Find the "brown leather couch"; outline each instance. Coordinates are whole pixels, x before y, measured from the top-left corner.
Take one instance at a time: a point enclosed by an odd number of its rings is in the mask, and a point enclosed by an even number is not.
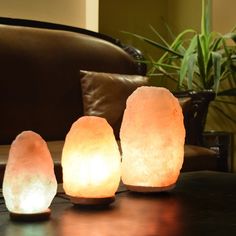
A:
[[[0,122],[0,185],[2,181],[10,144],[21,131],[28,130],[33,130],[42,136],[48,143],[55,165],[55,170],[58,181],[61,182],[61,171],[60,160],[63,141],[71,125],[75,120],[84,115],[96,115],[105,117],[112,126],[117,139],[119,138],[119,130],[126,99],[138,86],[147,85],[147,79],[144,75],[146,71],[145,66],[137,62],[142,56],[137,50],[127,47],[117,40],[97,33],[72,27],[34,21],[0,18],[0,105],[1,109]],[[198,160],[196,164],[190,160],[185,162],[183,170],[193,170],[195,165],[197,169],[207,169],[212,168],[213,153],[209,150],[193,146],[186,149],[186,156],[195,153]]]

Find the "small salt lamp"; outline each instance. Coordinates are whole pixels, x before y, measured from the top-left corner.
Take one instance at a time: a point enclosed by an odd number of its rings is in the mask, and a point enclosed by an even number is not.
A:
[[[50,214],[49,207],[57,191],[57,184],[54,172],[54,168],[52,159],[46,143],[38,134],[31,131],[24,131],[16,137],[11,146],[4,176],[3,185],[3,195],[5,200],[6,206],[10,212],[10,217],[14,220],[35,220],[48,219]]]
[[[108,204],[114,201],[114,196],[120,181],[120,161],[121,159],[118,147],[112,129],[105,119],[103,118],[92,116],[85,116],[78,119],[72,126],[66,137],[63,149],[62,156],[63,180],[63,187],[66,193],[74,204],[81,205],[91,205]]]
[[[121,174],[123,182],[129,190],[141,192],[155,192],[168,190],[174,187],[179,175],[183,163],[184,149],[185,131],[182,111],[178,101],[169,90],[164,88],[152,87],[147,87],[143,86],[135,90],[130,96],[127,101],[120,132],[122,155]]]

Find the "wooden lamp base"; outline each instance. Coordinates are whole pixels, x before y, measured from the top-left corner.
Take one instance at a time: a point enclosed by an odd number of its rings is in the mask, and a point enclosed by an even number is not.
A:
[[[108,205],[112,203],[113,201],[114,203],[115,198],[114,196],[110,197],[100,198],[91,198],[75,197],[69,196],[72,203],[76,205],[87,206],[97,206]]]
[[[26,214],[10,212],[10,218],[12,221],[25,222],[30,222],[41,221],[45,221],[49,219],[50,217],[51,211],[52,210],[48,209],[46,211],[38,213],[32,213]]]
[[[175,182],[174,184],[167,186],[159,187],[143,186],[128,185],[124,184],[127,189],[134,192],[151,193],[151,192],[155,193],[153,192],[163,192],[168,191],[174,188],[175,186]]]

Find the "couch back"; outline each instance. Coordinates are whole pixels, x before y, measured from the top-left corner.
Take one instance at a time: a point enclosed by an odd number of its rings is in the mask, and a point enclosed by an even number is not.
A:
[[[63,139],[68,131],[72,123],[79,117],[83,115],[83,106],[81,94],[80,75],[80,70],[84,70],[126,74],[140,74],[140,69],[134,58],[120,47],[104,39],[87,34],[58,29],[49,29],[37,27],[16,25],[2,24],[0,20],[0,106],[1,110],[0,119],[0,144],[8,144],[23,130],[32,130],[39,133],[45,140],[56,140]]]

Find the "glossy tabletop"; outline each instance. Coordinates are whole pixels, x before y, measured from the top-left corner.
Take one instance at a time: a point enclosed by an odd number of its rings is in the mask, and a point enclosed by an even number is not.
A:
[[[172,236],[179,235],[183,236],[194,235],[236,235],[236,174],[219,172],[200,171],[196,172],[182,173],[174,189],[166,193],[144,194],[131,193],[121,186],[116,196],[115,202],[106,208],[75,208],[63,194],[59,193],[53,202],[51,208],[52,212],[50,220],[44,222],[26,223],[20,223],[12,222],[9,218],[9,214],[5,207],[3,199],[1,197],[0,214],[0,235],[14,236],[18,236],[44,235],[49,236],[53,235],[70,236],[101,236],[126,235],[131,236],[148,235]]]

